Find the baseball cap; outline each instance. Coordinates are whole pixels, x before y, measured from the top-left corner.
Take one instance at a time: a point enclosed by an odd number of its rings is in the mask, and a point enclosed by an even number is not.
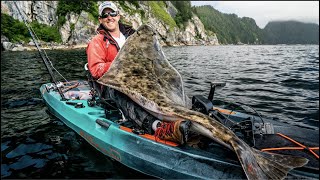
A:
[[[107,1],[103,2],[101,5],[100,3],[99,10],[99,15],[101,16],[104,9],[109,8],[113,10],[114,11],[118,11],[118,10],[117,6],[113,3],[109,1]]]

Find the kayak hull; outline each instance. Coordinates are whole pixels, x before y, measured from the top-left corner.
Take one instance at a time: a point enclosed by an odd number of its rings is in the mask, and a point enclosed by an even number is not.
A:
[[[131,168],[148,175],[159,178],[199,179],[244,179],[246,177],[234,153],[227,149],[218,145],[210,152],[185,146],[170,145],[159,142],[145,136],[136,134],[129,130],[121,126],[115,122],[105,118],[104,109],[98,106],[90,107],[86,100],[74,100],[62,101],[58,92],[53,90],[47,90],[53,84],[49,83],[41,86],[40,89],[42,96],[50,112],[78,134],[99,151],[105,155]],[[319,178],[319,174],[304,172],[294,170],[289,173],[295,176],[313,178]],[[77,108],[73,103],[82,103],[83,107]],[[87,85],[85,81],[78,81],[81,83]],[[88,91],[89,88],[86,89],[78,91]],[[72,104],[68,104],[65,102],[72,102]]]
[[[236,161],[232,162],[225,162],[221,159],[203,156],[200,151],[195,155],[192,148],[188,148],[182,147],[174,147],[159,143],[142,137],[136,134],[122,130],[119,125],[109,120],[104,118],[104,110],[100,107],[89,107],[86,100],[75,100],[72,102],[81,103],[86,107],[80,109],[65,103],[55,91],[48,92],[43,84],[40,89],[43,98],[50,112],[78,134],[99,151],[113,159],[133,169],[152,176],[160,178],[174,178],[191,179],[200,178],[204,179],[221,178],[225,179],[246,178],[240,166]],[[97,118],[109,124],[108,128],[100,125],[96,122]]]

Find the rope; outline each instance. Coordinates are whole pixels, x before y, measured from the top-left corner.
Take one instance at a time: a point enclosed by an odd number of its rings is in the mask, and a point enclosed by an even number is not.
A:
[[[314,152],[313,150],[319,150],[319,147],[308,147],[298,142],[287,136],[280,133],[278,133],[276,134],[290,141],[299,146],[301,147],[287,147],[273,148],[269,148],[261,149],[261,151],[266,151],[283,150],[307,150],[311,153],[318,159],[319,159],[319,155]]]
[[[67,87],[61,91],[64,93],[74,88],[79,87],[77,86],[81,83],[78,82],[77,83],[71,86]]]

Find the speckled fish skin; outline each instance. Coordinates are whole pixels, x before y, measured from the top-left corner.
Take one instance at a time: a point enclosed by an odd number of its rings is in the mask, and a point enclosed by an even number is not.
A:
[[[252,148],[234,134],[231,130],[212,118],[201,113],[191,110],[190,101],[185,94],[182,79],[179,73],[168,61],[165,56],[157,39],[156,34],[152,27],[148,25],[142,25],[137,30],[137,32],[130,36],[118,54],[110,67],[109,71],[102,76],[97,82],[101,84],[115,89],[125,94],[142,107],[159,119],[167,121],[174,121],[182,119],[187,119],[192,121],[191,130],[208,137],[221,144],[235,151],[248,179],[283,179],[291,168],[300,167],[306,164],[308,160],[304,158],[289,156],[265,153]]]

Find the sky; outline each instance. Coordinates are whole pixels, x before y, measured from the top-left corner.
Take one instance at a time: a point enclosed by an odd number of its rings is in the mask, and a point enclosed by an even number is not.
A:
[[[211,5],[217,10],[223,13],[231,14],[235,14],[239,17],[249,17],[255,19],[256,23],[260,28],[264,28],[268,22],[276,20],[293,20],[310,23],[315,23],[319,25],[319,1],[191,1],[191,6],[207,5]]]

